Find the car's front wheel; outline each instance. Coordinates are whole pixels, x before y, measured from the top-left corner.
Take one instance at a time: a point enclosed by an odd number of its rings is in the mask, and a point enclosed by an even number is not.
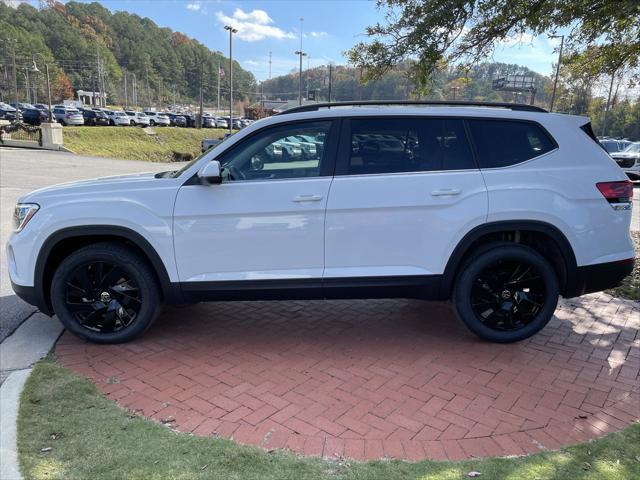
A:
[[[154,272],[145,259],[134,250],[124,245],[113,243],[100,243],[81,248],[63,260],[54,274],[51,287],[51,297],[53,309],[65,327],[77,336],[96,343],[117,343],[129,341],[146,330],[152,323],[160,310],[161,298],[159,287]]]
[[[556,272],[547,260],[535,250],[526,246],[506,243],[490,245],[476,252],[463,266],[454,286],[453,301],[457,315],[470,330],[483,339],[494,342],[507,343],[523,340],[540,331],[551,319],[557,305],[559,294],[559,285]]]

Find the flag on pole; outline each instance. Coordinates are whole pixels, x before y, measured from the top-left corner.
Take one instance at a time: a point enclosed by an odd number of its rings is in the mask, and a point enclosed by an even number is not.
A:
[[[219,75],[221,78],[225,76],[225,72],[223,68],[221,67],[219,67]]]

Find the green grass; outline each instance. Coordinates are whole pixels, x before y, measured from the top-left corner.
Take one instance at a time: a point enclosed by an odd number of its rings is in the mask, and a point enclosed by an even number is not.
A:
[[[621,285],[613,289],[608,290],[605,292],[613,296],[638,301],[640,301],[640,232],[632,232],[631,234],[635,244],[636,259],[634,269],[634,271],[622,281]]]
[[[201,150],[201,141],[206,138],[221,138],[227,130],[221,129],[202,129],[171,127],[153,127],[154,135],[148,135],[142,128],[128,127],[64,127],[63,132],[64,146],[77,154],[86,155],[158,162],[168,162],[176,160],[189,160],[199,155]]]
[[[301,458],[286,452],[265,452],[257,448],[241,446],[224,439],[196,437],[174,432],[154,422],[127,412],[99,393],[91,383],[50,360],[45,360],[36,365],[22,395],[18,424],[18,445],[21,468],[26,479],[119,479],[153,480],[158,479],[261,479],[295,480],[310,479],[386,479],[444,480],[465,479],[470,471],[482,472],[481,479],[520,480],[552,479],[565,480],[627,480],[640,478],[640,425],[636,424],[600,440],[554,452],[546,452],[522,458],[494,459],[457,462],[421,462],[381,461],[369,462],[329,461],[316,458]],[[42,452],[42,448],[52,448],[47,452]]]

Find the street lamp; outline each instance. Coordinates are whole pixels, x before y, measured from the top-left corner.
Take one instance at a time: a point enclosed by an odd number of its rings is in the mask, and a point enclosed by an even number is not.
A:
[[[306,53],[300,50],[295,52],[294,53],[299,56],[299,94],[298,98],[299,102],[299,105],[302,105],[302,61],[303,57],[307,55]]]
[[[559,75],[560,67],[562,59],[563,47],[565,35],[550,35],[549,38],[560,38],[561,40],[557,65],[553,88],[552,96],[550,104],[550,112],[552,112],[554,107],[556,92]]]
[[[225,25],[224,29],[229,31],[229,87],[230,91],[229,95],[230,97],[230,105],[229,110],[230,114],[229,123],[229,132],[232,133],[233,123],[233,79],[232,40],[232,35],[238,30],[229,25]]]

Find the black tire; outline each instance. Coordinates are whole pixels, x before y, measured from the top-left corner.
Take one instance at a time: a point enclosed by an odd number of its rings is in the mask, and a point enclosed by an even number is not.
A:
[[[143,333],[153,322],[159,313],[161,305],[161,295],[155,273],[144,258],[134,250],[125,245],[114,243],[98,243],[77,250],[62,261],[54,274],[51,287],[51,297],[53,309],[65,327],[74,334],[88,341],[105,344],[126,342]]]
[[[155,121],[154,120],[150,120],[150,126],[152,126],[152,127],[156,125]]]
[[[457,316],[471,331],[483,339],[493,342],[508,343],[519,341],[530,337],[542,329],[552,317],[557,305],[559,294],[559,283],[555,270],[545,258],[532,248],[522,245],[507,243],[494,243],[475,251],[471,257],[462,267],[455,283],[453,295],[453,302]]]
[[[114,121],[110,119],[109,122],[109,126],[115,126],[115,122]]]
[[[136,122],[132,120],[130,122],[130,126],[136,126]]]

